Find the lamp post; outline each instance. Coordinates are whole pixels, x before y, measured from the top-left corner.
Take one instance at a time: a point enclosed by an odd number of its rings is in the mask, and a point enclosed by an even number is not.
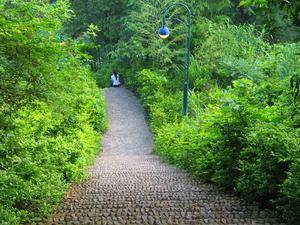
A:
[[[188,6],[182,3],[178,2],[176,2],[166,7],[162,12],[163,18],[162,22],[162,26],[159,30],[158,33],[160,37],[160,38],[165,39],[169,36],[170,32],[166,25],[166,17],[170,10],[177,6],[185,9],[188,15],[187,21],[186,24],[186,46],[185,59],[185,70],[186,68],[185,75],[184,83],[183,108],[182,114],[184,117],[187,113],[188,109],[188,82],[189,74],[190,54],[190,47],[191,27],[191,12]]]

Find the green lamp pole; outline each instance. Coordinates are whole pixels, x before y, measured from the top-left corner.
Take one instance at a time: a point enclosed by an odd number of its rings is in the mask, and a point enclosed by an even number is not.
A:
[[[185,63],[185,73],[183,103],[183,109],[182,114],[184,117],[187,113],[188,109],[188,84],[189,72],[190,56],[190,52],[191,22],[191,11],[188,6],[182,3],[178,2],[171,4],[164,9],[162,13],[163,17],[162,26],[159,30],[159,34],[160,38],[164,39],[168,37],[170,33],[169,30],[166,25],[166,17],[170,10],[176,7],[180,7],[186,10],[188,16],[186,24],[186,42]]]

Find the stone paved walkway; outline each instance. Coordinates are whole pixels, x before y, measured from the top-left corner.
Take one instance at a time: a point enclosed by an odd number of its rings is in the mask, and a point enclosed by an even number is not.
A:
[[[143,112],[137,100],[131,92],[122,88],[110,88],[105,91],[110,127],[103,139],[103,151],[97,159],[94,166],[89,169],[90,180],[80,185],[74,186],[70,192],[66,194],[64,201],[60,208],[54,213],[51,224],[82,225],[124,225],[164,225],[187,224],[191,225],[212,224],[235,224],[239,225],[246,224],[278,224],[275,219],[270,218],[268,213],[259,210],[256,206],[248,205],[238,198],[221,192],[213,185],[194,180],[185,173],[171,166],[161,163],[158,157],[152,154],[152,135],[145,122]]]

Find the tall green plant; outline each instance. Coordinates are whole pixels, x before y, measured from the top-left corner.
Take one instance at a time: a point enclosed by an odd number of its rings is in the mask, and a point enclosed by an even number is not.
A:
[[[80,44],[71,40],[62,41],[58,38],[64,22],[70,18],[68,2],[60,1],[50,4],[43,0],[27,1],[17,0],[15,1],[0,1],[0,86],[0,197],[0,224],[34,224],[41,218],[50,214],[53,206],[61,200],[63,193],[69,182],[79,181],[83,179],[85,175],[84,169],[93,159],[99,148],[99,133],[105,129],[105,111],[104,100],[95,83],[88,68],[83,66],[83,62],[89,57],[79,52]]]

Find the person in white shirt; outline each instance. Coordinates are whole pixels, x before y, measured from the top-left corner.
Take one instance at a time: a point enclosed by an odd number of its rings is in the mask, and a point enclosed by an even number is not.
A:
[[[119,87],[121,85],[120,81],[119,74],[116,74],[118,73],[114,70],[111,76],[111,86],[114,87]]]

